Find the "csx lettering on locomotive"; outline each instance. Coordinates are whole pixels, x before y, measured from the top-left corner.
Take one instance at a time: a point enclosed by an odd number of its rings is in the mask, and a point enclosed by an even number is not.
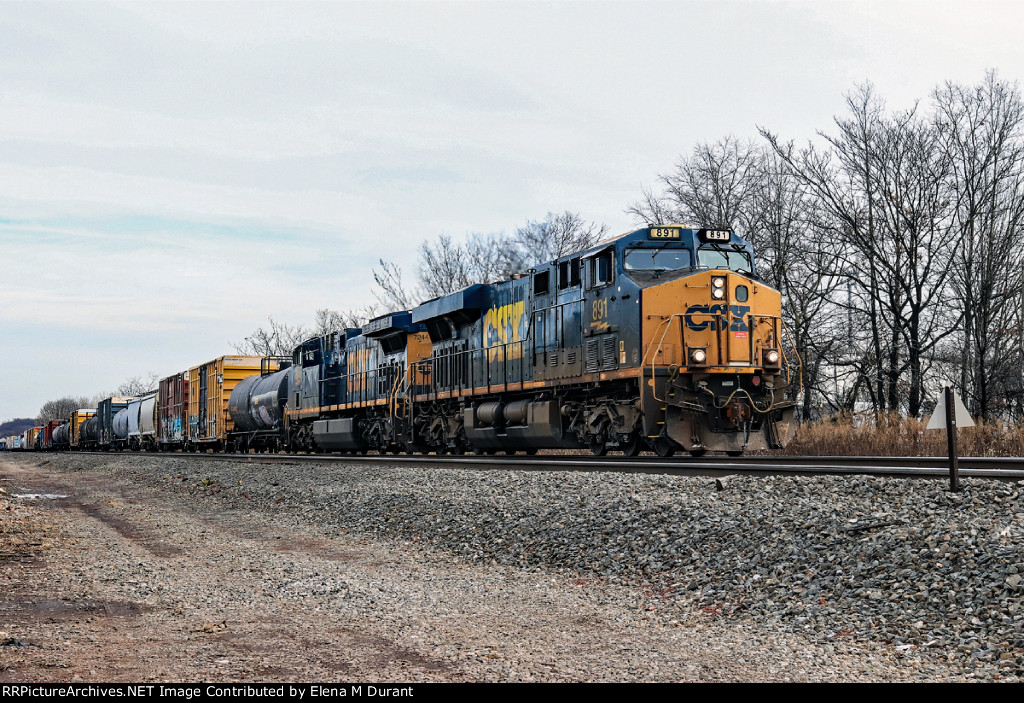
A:
[[[527,334],[527,326],[529,319],[526,315],[526,309],[524,300],[495,307],[489,308],[484,316],[483,327],[483,346],[489,349],[488,354],[490,360],[495,361],[500,358],[511,359],[518,359],[522,354],[522,345],[518,344],[508,344],[523,341]]]
[[[704,330],[717,331],[719,320],[729,321],[729,330],[733,332],[748,332],[746,317],[750,310],[750,306],[745,306],[718,304],[712,305],[693,305],[686,309],[686,326],[695,332]]]

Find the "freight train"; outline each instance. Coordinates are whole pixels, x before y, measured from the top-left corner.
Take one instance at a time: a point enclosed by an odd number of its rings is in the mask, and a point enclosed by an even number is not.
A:
[[[112,398],[72,414],[68,423],[20,440],[42,448],[316,452],[533,453],[540,449],[588,450],[597,456],[613,450],[632,456],[649,450],[665,458],[681,450],[696,456],[712,451],[737,455],[749,450],[782,448],[794,434],[794,412],[801,385],[800,366],[781,316],[781,294],[757,278],[753,247],[731,230],[653,224],[597,244],[589,250],[550,261],[504,281],[470,287],[405,310],[378,316],[362,327],[338,330],[301,342],[289,358],[225,356],[163,379],[154,391],[141,398]]]

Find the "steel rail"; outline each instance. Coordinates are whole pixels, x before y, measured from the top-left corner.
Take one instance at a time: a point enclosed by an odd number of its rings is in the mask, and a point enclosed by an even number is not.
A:
[[[646,457],[601,457],[581,455],[489,456],[461,455],[259,454],[197,453],[120,453],[70,452],[82,455],[125,456],[183,458],[227,461],[328,463],[339,462],[366,464],[383,464],[488,470],[566,471],[641,473],[664,475],[698,475],[718,477],[728,475],[785,475],[792,476],[847,475],[940,479],[949,477],[947,458],[928,457],[802,457],[786,456],[672,458]],[[1014,481],[1024,480],[1024,460],[1013,458],[966,458],[961,459],[960,473],[966,478],[980,478]]]

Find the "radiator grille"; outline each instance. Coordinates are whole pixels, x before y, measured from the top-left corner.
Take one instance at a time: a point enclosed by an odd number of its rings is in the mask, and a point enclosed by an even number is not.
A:
[[[600,339],[590,339],[586,341],[585,350],[585,372],[595,372],[599,370],[600,363],[599,352]]]
[[[589,373],[618,368],[616,352],[617,346],[617,340],[615,335],[607,335],[603,337],[587,339],[585,346],[585,372]]]

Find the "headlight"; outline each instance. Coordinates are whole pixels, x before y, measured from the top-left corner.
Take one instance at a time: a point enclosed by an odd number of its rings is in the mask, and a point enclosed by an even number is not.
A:
[[[691,349],[689,355],[691,364],[703,365],[707,359],[707,355],[705,349],[701,348],[694,349]]]
[[[780,355],[778,350],[774,349],[767,349],[764,354],[764,359],[765,363],[771,365],[775,365],[779,363]]]
[[[725,297],[725,277],[712,277],[712,289],[711,293],[713,298],[720,300]]]

